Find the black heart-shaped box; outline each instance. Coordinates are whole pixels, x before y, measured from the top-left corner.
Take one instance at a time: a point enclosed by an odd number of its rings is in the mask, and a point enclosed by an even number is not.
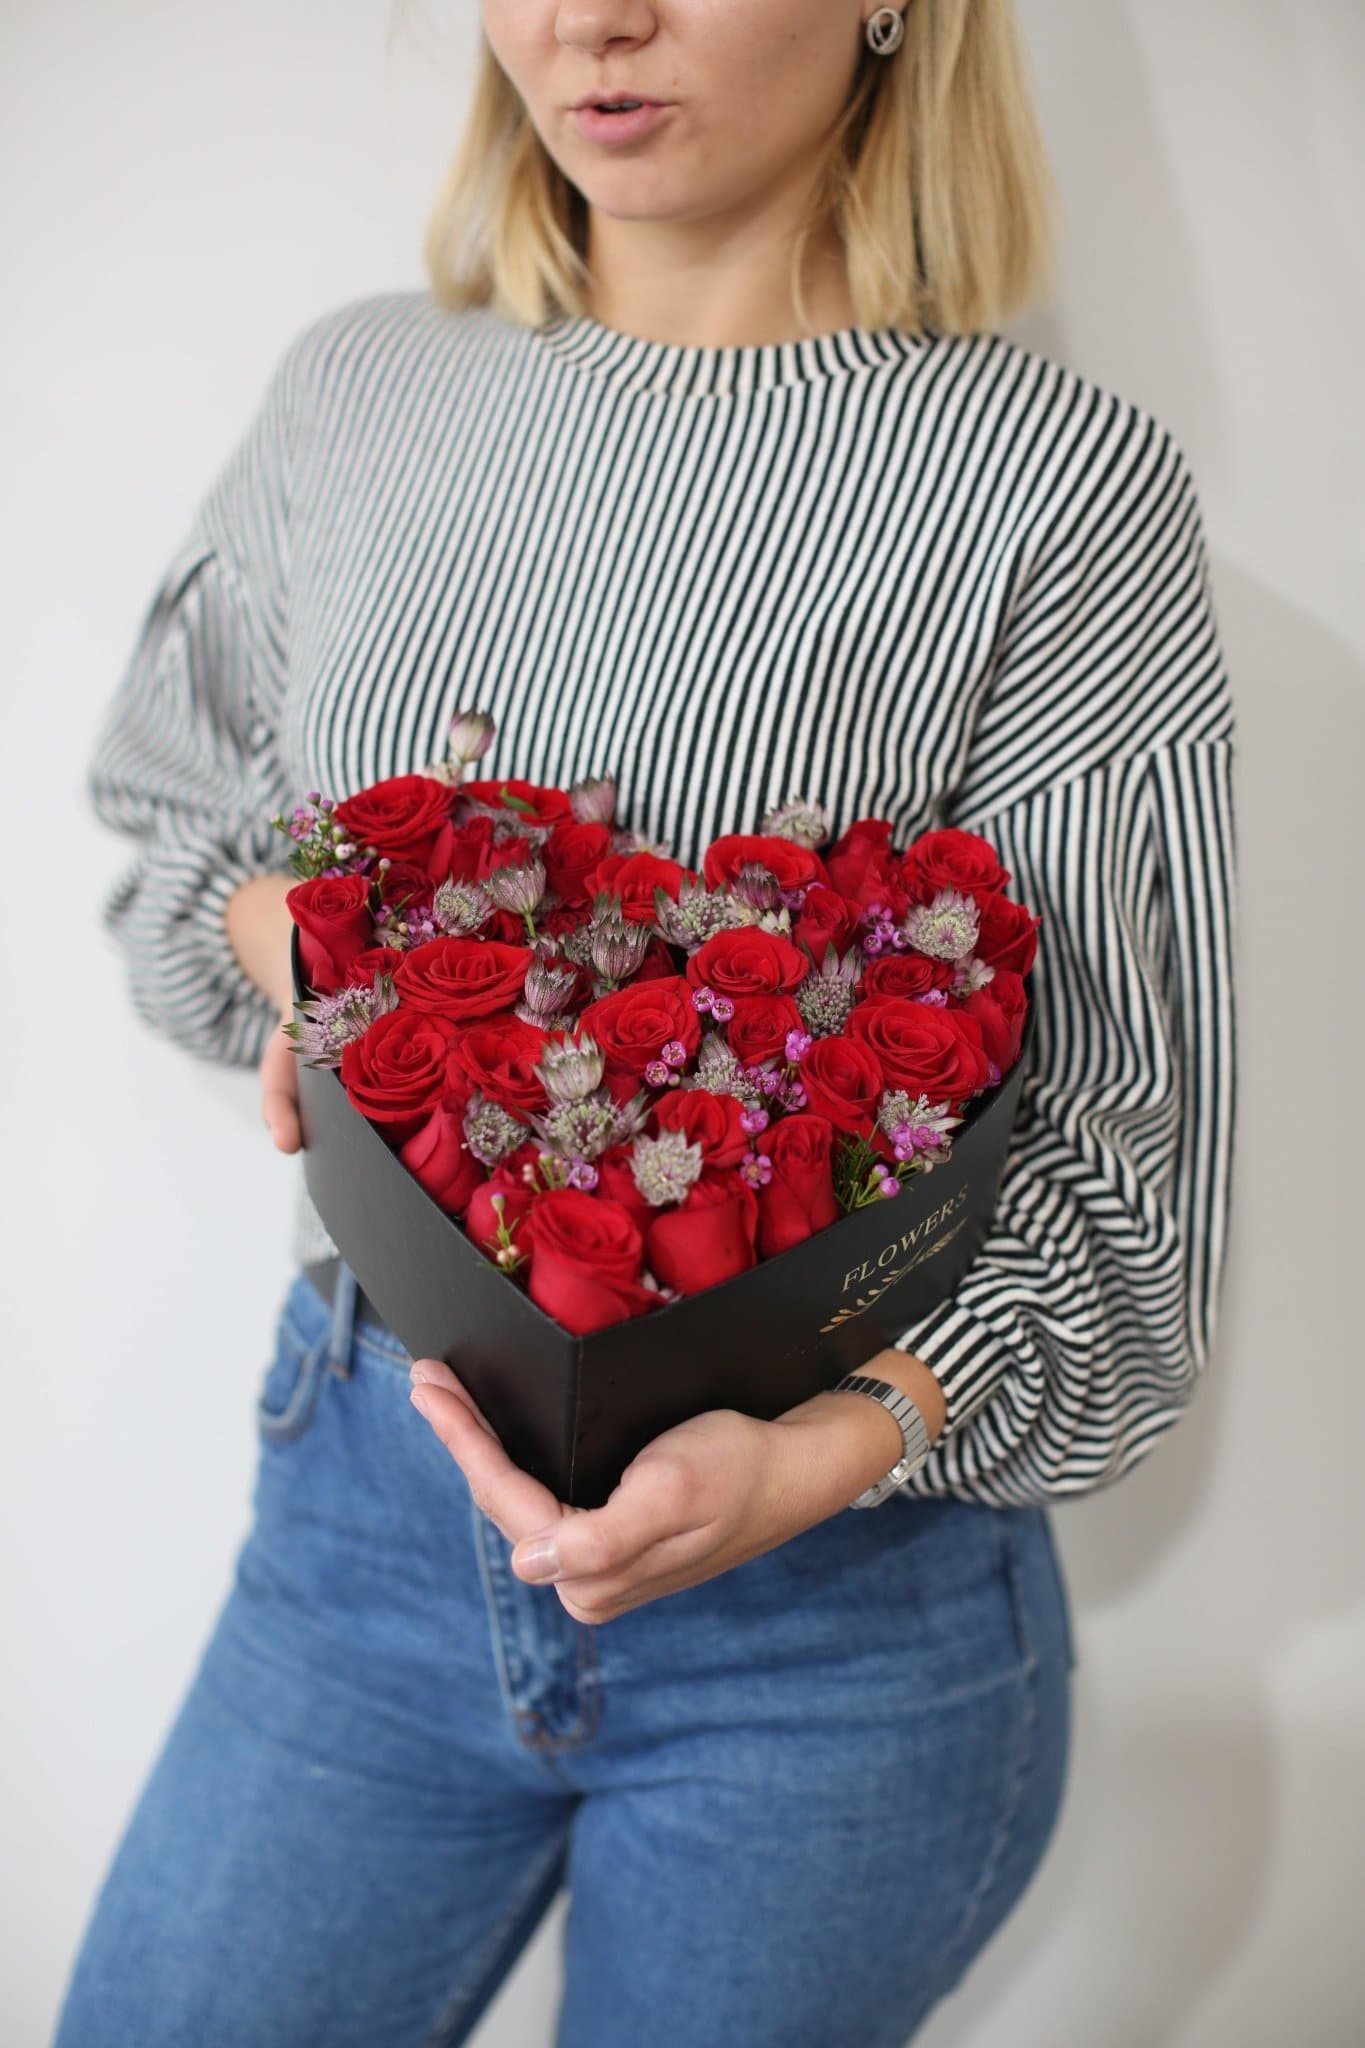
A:
[[[1031,976],[1021,1056],[996,1088],[975,1099],[954,1131],[951,1160],[914,1176],[894,1198],[848,1213],[800,1245],[698,1294],[584,1336],[572,1335],[537,1306],[519,1283],[493,1265],[402,1164],[378,1129],[353,1108],[336,1069],[298,1065],[307,1190],[334,1242],[372,1303],[411,1356],[443,1359],[466,1386],[512,1459],[572,1506],[602,1506],[632,1458],[652,1439],[695,1414],[722,1407],[770,1420],[858,1368],[957,1287],[979,1248],[993,1214],[1035,1034]],[[306,999],[296,927],[290,939],[295,1001]]]

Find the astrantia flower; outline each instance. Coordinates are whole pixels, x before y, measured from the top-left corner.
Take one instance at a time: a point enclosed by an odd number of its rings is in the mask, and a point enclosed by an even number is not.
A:
[[[586,923],[567,928],[557,935],[558,950],[564,958],[584,967],[591,967],[590,946],[591,935],[590,926]]]
[[[747,906],[759,912],[779,910],[783,906],[784,898],[780,883],[770,869],[758,862],[744,862],[739,867],[730,885],[730,894]]]
[[[980,912],[974,897],[946,887],[937,891],[929,904],[913,906],[906,914],[903,929],[911,944],[928,957],[955,961],[966,958],[974,950],[980,930]]]
[[[964,998],[977,990],[986,986],[995,978],[996,969],[974,954],[957,962],[952,983],[952,992],[955,996]]]
[[[662,888],[655,892],[655,913],[658,930],[669,944],[684,948],[690,955],[719,931],[736,927],[749,921],[741,906],[733,902],[725,890],[710,891],[703,883],[683,880],[676,902]]]
[[[560,1105],[581,1101],[592,1095],[601,1084],[605,1063],[601,1047],[591,1033],[584,1032],[576,1038],[551,1040],[540,1055],[536,1071],[552,1104]]]
[[[399,1006],[392,974],[380,973],[371,984],[346,985],[332,993],[307,999],[296,1005],[296,1019],[283,1026],[305,1064],[314,1067],[339,1067],[343,1046],[362,1037],[376,1017]]]
[[[557,1104],[546,1113],[531,1116],[532,1127],[556,1159],[570,1165],[575,1161],[593,1161],[640,1130],[648,1115],[647,1099],[638,1094],[624,1105],[617,1103],[605,1088],[585,1099]]]
[[[599,897],[589,926],[586,947],[588,959],[601,981],[612,987],[627,980],[637,972],[642,963],[651,939],[650,927],[619,915],[612,899]],[[607,907],[600,910],[596,907],[605,902]]]
[[[611,825],[614,821],[617,798],[617,785],[613,777],[603,776],[584,779],[573,784],[568,793],[573,816],[581,823],[599,823]]]
[[[450,724],[447,743],[450,756],[461,763],[470,763],[486,755],[491,745],[496,729],[492,715],[485,711],[462,710],[456,713]]]
[[[433,919],[439,930],[447,936],[469,936],[478,931],[494,914],[495,907],[490,897],[476,883],[445,880],[436,890],[433,902]]]
[[[538,855],[525,862],[494,867],[484,877],[481,887],[497,906],[515,915],[526,917],[535,911],[544,897],[547,877],[544,864]]]
[[[491,746],[496,728],[490,713],[479,711],[462,710],[454,715],[448,727],[446,756],[430,763],[420,772],[424,775],[447,784],[457,783],[465,767],[486,754]]]
[[[945,1161],[950,1155],[951,1144],[949,1132],[964,1119],[950,1113],[947,1101],[932,1105],[924,1094],[912,1099],[906,1090],[887,1090],[883,1094],[877,1120],[879,1126],[891,1140],[898,1162],[920,1159],[929,1164]]]
[[[463,1127],[466,1142],[473,1156],[491,1170],[524,1141],[527,1135],[526,1126],[508,1110],[476,1090],[465,1113]]]
[[[761,834],[784,837],[813,849],[823,844],[831,837],[832,827],[829,815],[820,804],[804,798],[792,797],[765,813],[758,829]]]
[[[748,1111],[763,1108],[763,1097],[751,1074],[735,1057],[718,1032],[708,1032],[703,1037],[692,1076],[684,1078],[681,1085],[686,1088],[701,1087],[714,1094],[734,1096]]]
[[[577,986],[579,976],[572,964],[556,962],[536,954],[527,968],[522,996],[513,1013],[523,1021],[544,1028],[551,1028],[567,1007]]]
[[[807,1029],[814,1039],[842,1034],[856,1000],[856,987],[864,962],[860,947],[854,944],[840,961],[833,946],[829,947],[820,966],[809,971],[795,993],[794,999]]]
[[[658,858],[672,859],[672,851],[668,845],[641,832],[624,829],[613,833],[612,848],[613,853],[633,854],[645,853]]]
[[[637,1136],[631,1152],[631,1169],[637,1187],[644,1200],[652,1206],[663,1206],[682,1202],[701,1174],[703,1163],[703,1149],[699,1143],[689,1140],[683,1130],[671,1129],[653,1137]]]

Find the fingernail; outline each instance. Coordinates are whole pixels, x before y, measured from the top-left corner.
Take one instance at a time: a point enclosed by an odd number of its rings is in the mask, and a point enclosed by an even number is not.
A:
[[[430,1411],[429,1402],[424,1392],[420,1386],[413,1386],[410,1395],[411,1402],[426,1419],[430,1420]]]
[[[415,1381],[425,1382],[454,1391],[456,1384],[453,1374],[439,1361],[427,1359],[420,1359],[413,1361],[410,1370],[410,1378]]]
[[[513,1556],[514,1567],[524,1576],[537,1581],[553,1580],[559,1575],[560,1559],[556,1543],[551,1537],[536,1540],[517,1546]]]

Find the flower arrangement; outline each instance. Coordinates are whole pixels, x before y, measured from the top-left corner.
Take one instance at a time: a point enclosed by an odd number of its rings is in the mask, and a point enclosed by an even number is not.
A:
[[[769,811],[756,830],[717,837],[695,871],[617,821],[615,781],[597,776],[563,790],[519,780],[467,778],[495,737],[488,714],[464,711],[452,722],[443,759],[336,800],[316,792],[273,824],[289,837],[299,961],[309,989],[286,1028],[306,1065],[334,1069],[351,1104],[480,1252],[565,1330],[578,1336],[663,1308],[801,1245],[853,1211],[887,1203],[948,1160],[969,1104],[997,1086],[1019,1058],[1040,918],[1005,894],[1011,877],[986,839],[949,827],[895,849],[888,820],[864,817],[835,837],[821,804],[795,798]]]

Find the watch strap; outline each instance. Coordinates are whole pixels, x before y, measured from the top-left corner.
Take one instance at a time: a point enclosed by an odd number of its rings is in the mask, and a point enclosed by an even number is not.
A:
[[[860,1508],[878,1505],[901,1487],[926,1460],[931,1447],[923,1417],[918,1405],[898,1387],[875,1376],[856,1371],[844,1376],[830,1391],[837,1392],[848,1391],[861,1393],[876,1400],[888,1409],[901,1427],[903,1448],[901,1456],[888,1472],[848,1503],[851,1507]]]

